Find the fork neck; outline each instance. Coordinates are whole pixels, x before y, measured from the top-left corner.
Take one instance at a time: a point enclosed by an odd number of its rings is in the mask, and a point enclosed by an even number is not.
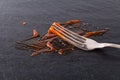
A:
[[[120,45],[111,43],[101,43],[100,45],[103,47],[111,47],[116,48],[120,48]]]

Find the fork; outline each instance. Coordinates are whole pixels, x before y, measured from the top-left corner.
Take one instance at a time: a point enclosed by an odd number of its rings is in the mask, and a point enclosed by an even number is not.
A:
[[[94,49],[107,47],[120,48],[120,45],[119,44],[109,43],[99,43],[96,41],[92,39],[88,38],[87,38],[76,33],[70,30],[65,28],[58,23],[59,22],[54,22],[49,29],[51,32],[57,35],[64,40],[78,48],[82,49],[83,50],[89,51],[90,50],[94,50]]]

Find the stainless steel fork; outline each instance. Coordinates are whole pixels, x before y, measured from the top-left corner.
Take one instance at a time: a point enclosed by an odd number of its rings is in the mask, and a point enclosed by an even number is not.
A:
[[[49,30],[53,33],[56,34],[64,40],[73,45],[77,47],[78,48],[82,49],[83,50],[88,50],[86,51],[91,50],[93,50],[97,48],[111,47],[116,48],[120,48],[120,45],[111,43],[99,43],[92,39],[84,37],[85,36],[81,36],[74,32],[65,28],[58,23],[56,22],[54,22],[50,28]]]

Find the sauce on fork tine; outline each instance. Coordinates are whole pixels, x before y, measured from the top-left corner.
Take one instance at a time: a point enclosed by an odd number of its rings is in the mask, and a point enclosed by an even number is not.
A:
[[[57,29],[55,28],[60,29],[57,31],[62,31],[62,34],[64,31],[64,35],[63,33],[64,37],[65,35],[71,37],[69,38],[73,38],[75,40],[79,41],[79,43],[85,43],[85,40],[87,39],[83,38],[83,36],[78,35],[78,34],[71,31],[61,26],[59,23],[56,22],[55,21],[51,27],[52,28]]]
[[[57,34],[58,36],[61,37],[63,40],[67,41],[69,43],[79,48],[84,49],[85,46],[84,42],[81,42],[81,39],[75,35],[71,36],[72,34],[70,34],[69,31],[67,35],[67,31],[63,31],[63,29],[61,30],[61,29],[59,29],[59,26],[55,26],[55,25],[53,25],[50,27],[50,29],[49,29],[51,32],[53,32],[54,34]],[[78,38],[76,39],[76,38]],[[76,38],[75,37],[76,37]]]

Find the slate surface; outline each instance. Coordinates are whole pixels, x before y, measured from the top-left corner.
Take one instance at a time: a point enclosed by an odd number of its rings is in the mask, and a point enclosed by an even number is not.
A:
[[[25,51],[19,50],[15,48],[15,41],[24,39],[27,37],[31,36],[33,28],[34,29],[35,28],[39,31],[41,35],[45,34],[50,25],[55,21],[66,21],[72,19],[79,19],[97,25],[98,28],[106,27],[110,28],[110,31],[103,36],[95,38],[97,41],[102,42],[110,42],[119,43],[120,45],[120,1],[118,0],[65,0],[0,0],[0,54],[0,80],[120,80],[120,49],[106,48],[100,50],[96,50],[88,52],[82,51],[83,50],[78,50],[74,51],[67,55],[63,56],[56,54],[43,54],[33,58],[29,56],[32,53]],[[21,23],[24,21],[28,22],[27,23],[27,24],[24,28]],[[90,29],[95,27],[91,25]]]

